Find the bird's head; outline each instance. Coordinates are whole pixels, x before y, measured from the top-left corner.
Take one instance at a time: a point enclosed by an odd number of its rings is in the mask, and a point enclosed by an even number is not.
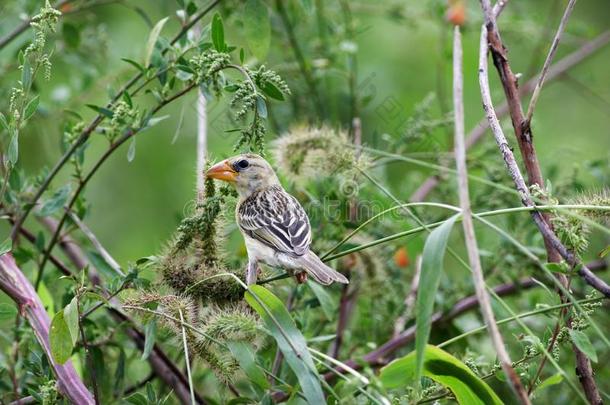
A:
[[[270,186],[279,184],[277,176],[269,163],[259,155],[249,153],[235,156],[220,162],[210,168],[206,173],[206,177],[233,183],[242,198],[248,197],[252,193]]]

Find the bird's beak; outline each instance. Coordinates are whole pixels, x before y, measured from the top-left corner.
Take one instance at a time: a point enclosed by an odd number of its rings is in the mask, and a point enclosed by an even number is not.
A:
[[[236,182],[237,172],[229,164],[227,160],[219,163],[211,167],[206,173],[206,177],[225,181],[230,182]]]

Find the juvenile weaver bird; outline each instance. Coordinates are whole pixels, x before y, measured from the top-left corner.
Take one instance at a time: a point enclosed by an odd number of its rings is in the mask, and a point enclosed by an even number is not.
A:
[[[236,221],[244,238],[248,254],[247,284],[255,283],[259,262],[275,267],[280,267],[295,275],[299,283],[304,282],[308,274],[318,283],[328,285],[333,282],[348,283],[347,278],[322,262],[317,255],[310,250],[311,236],[311,229],[308,216],[298,201],[284,190],[270,164],[257,154],[244,154],[229,158],[211,167],[206,173],[207,177],[233,183],[239,196],[236,212]]]

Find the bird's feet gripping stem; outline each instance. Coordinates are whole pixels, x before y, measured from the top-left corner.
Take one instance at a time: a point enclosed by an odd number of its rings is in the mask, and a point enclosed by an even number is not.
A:
[[[300,272],[295,273],[295,277],[297,281],[298,284],[302,284],[306,282],[308,278],[308,273],[304,271]]]

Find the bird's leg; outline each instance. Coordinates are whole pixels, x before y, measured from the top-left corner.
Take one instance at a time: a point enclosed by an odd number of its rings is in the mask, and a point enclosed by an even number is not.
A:
[[[246,283],[247,285],[251,285],[256,284],[257,280],[258,273],[259,271],[258,263],[259,262],[250,260],[248,262],[246,276]]]
[[[298,283],[301,284],[305,283],[307,280],[308,276],[307,272],[303,271],[301,272],[299,272],[295,273],[295,277]]]

